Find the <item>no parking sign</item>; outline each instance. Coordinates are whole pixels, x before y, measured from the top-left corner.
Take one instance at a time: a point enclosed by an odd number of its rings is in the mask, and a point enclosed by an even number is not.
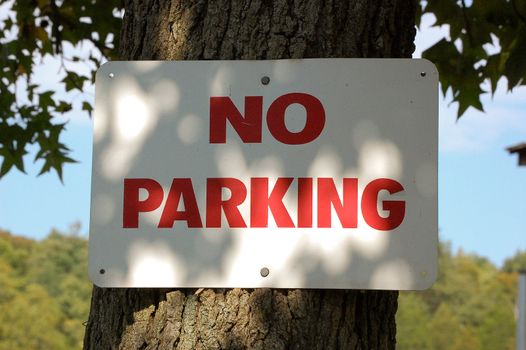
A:
[[[96,91],[89,273],[95,285],[110,287],[236,287],[387,289],[425,289],[436,279],[437,219],[437,171],[438,77],[435,67],[426,60],[385,59],[312,59],[306,60],[252,61],[110,62],[97,72]]]

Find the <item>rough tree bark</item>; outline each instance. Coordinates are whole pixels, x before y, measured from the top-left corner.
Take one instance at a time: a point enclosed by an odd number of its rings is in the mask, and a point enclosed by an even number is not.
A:
[[[299,290],[245,289],[218,290],[104,289],[94,287],[90,314],[84,342],[84,349],[376,349],[394,349],[396,332],[395,317],[398,293],[394,291]],[[121,36],[121,58],[127,60],[269,59],[315,57],[411,57],[414,47],[416,1],[396,0],[267,0],[216,0],[126,0],[124,21]]]

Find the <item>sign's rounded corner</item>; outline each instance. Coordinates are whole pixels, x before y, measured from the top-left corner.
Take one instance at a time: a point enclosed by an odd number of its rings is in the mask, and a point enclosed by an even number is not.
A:
[[[431,289],[436,282],[438,276],[437,271],[433,271],[432,275],[428,276],[428,278],[417,285],[414,290],[419,291],[423,291]]]
[[[89,279],[93,284],[95,286],[101,288],[103,288],[108,287],[103,283],[102,283],[99,273],[90,269],[88,269],[88,275]]]
[[[432,70],[431,71],[427,73],[431,73],[434,75],[438,76],[439,74],[438,70],[436,66],[433,62],[426,58],[419,58],[418,60],[422,62],[425,66],[430,67],[425,69],[430,70]]]
[[[112,72],[112,67],[117,61],[106,61],[97,69],[95,77],[95,83],[100,80],[103,75],[109,76]]]
[[[417,286],[419,287],[414,289],[417,291],[425,291],[431,289],[436,282],[437,280],[436,278],[431,280],[430,280],[426,283],[420,286]]]

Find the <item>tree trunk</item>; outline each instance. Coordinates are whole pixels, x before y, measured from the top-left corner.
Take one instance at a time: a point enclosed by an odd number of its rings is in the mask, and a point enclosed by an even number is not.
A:
[[[395,318],[398,291],[238,289],[221,290],[105,289],[94,287],[90,314],[84,342],[84,349],[370,349],[394,349],[396,330]],[[396,0],[326,0],[254,0],[250,1],[162,0],[127,0],[121,38],[121,58],[127,60],[147,60],[262,59],[342,57],[411,57],[414,47],[416,1]]]

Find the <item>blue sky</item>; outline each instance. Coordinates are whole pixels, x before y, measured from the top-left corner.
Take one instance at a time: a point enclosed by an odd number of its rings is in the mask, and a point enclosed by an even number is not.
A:
[[[526,211],[526,167],[518,168],[516,156],[509,155],[504,148],[522,142],[526,142],[526,88],[517,89],[508,95],[503,81],[494,97],[485,96],[483,100],[486,114],[470,109],[457,123],[456,118],[456,104],[451,105],[441,97],[440,109],[439,180],[439,215],[440,239],[451,242],[453,248],[487,257],[496,264],[500,264],[519,249],[526,250],[526,223],[524,219]],[[87,234],[89,222],[92,126],[89,117],[78,108],[68,116],[69,122],[62,139],[73,151],[73,157],[80,163],[66,166],[64,173],[64,185],[53,172],[37,177],[41,164],[33,165],[31,157],[27,158],[27,176],[14,170],[0,181],[0,227],[13,233],[40,239],[44,237],[54,228],[67,233],[74,222],[82,223],[81,232]],[[37,71],[37,79],[62,95],[66,94],[52,82],[60,80],[59,63],[47,58]],[[433,19],[427,15],[423,21],[423,30],[418,33],[416,58],[427,47],[444,35],[444,30],[428,28]],[[84,97],[68,95],[69,99],[80,105]],[[92,88],[87,95],[92,101],[93,95]],[[86,47],[78,51],[86,53]]]

